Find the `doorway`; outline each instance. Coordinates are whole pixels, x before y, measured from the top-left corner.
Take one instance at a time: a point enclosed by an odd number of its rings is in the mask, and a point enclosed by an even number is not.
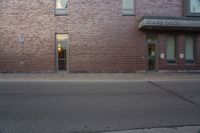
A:
[[[148,44],[148,71],[156,71],[157,67],[156,68],[157,61],[157,59],[156,56],[157,58],[156,54],[157,56],[156,49],[156,44]]]
[[[68,34],[56,34],[56,45],[57,51],[56,49],[57,53],[57,70],[61,71],[63,70],[67,70],[67,59],[68,45],[67,46],[68,42]]]

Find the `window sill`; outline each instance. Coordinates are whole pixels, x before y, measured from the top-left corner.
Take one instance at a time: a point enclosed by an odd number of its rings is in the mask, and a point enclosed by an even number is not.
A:
[[[122,14],[122,16],[135,16],[135,14]]]
[[[200,13],[192,13],[188,12],[186,16],[187,17],[200,17]]]
[[[57,9],[54,11],[54,15],[57,16],[68,16],[67,9]]]
[[[68,14],[54,14],[54,16],[68,16]]]
[[[177,66],[177,60],[176,59],[174,60],[166,60],[167,67],[168,66],[173,66],[171,67],[176,66]]]
[[[185,62],[185,66],[195,66],[196,64],[195,60],[194,62],[190,62],[189,64],[189,62]]]
[[[174,60],[168,60],[170,59],[166,60],[167,64],[177,64],[177,60],[176,59]]]
[[[175,63],[170,63],[172,64],[168,63],[167,62],[167,66],[170,67],[176,67],[178,65]]]
[[[185,60],[185,63],[188,64],[195,64],[195,60],[193,59],[189,60]]]

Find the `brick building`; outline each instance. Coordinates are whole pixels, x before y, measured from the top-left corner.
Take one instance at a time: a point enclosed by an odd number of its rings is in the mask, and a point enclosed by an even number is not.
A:
[[[54,72],[59,71],[78,72],[120,72],[153,71],[196,71],[200,70],[200,0],[0,0],[0,72]]]

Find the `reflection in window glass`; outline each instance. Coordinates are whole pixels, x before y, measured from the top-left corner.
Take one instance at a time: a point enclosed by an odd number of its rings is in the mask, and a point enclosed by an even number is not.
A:
[[[57,15],[66,15],[67,13],[68,4],[68,0],[56,0],[55,13]]]
[[[57,57],[58,61],[58,70],[66,70],[67,66],[66,68],[67,62],[67,48],[68,38],[68,34],[56,34],[56,38],[57,52],[58,53]]]
[[[193,13],[200,13],[200,0],[190,0],[190,12]]]
[[[67,41],[68,39],[68,34],[57,34],[56,39],[57,37],[57,41]]]
[[[174,36],[168,36],[167,39],[167,52],[166,50],[167,58],[167,63],[175,63],[176,55],[176,37]]]
[[[69,0],[56,0],[56,9],[63,9],[67,8],[67,1]]]
[[[134,15],[134,0],[122,0],[122,7],[123,15]]]
[[[195,56],[194,52],[195,54],[194,50],[195,52],[195,44],[194,37],[192,36],[186,36],[185,45],[185,55],[186,63],[194,63]]]
[[[153,42],[158,41],[158,36],[155,34],[147,34],[147,41],[149,42]]]

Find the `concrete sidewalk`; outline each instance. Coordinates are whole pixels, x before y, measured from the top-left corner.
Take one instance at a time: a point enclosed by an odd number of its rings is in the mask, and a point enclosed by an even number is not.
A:
[[[165,128],[161,128],[145,129],[129,130],[124,131],[120,131],[106,132],[103,133],[200,133],[200,126],[188,126],[186,127],[181,127]]]
[[[200,73],[171,73],[152,72],[148,73],[14,73],[6,74],[0,73],[0,80],[43,80],[195,80],[200,80]]]

